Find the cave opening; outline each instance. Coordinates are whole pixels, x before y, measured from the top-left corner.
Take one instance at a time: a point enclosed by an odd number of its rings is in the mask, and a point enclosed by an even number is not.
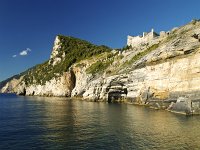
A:
[[[123,99],[124,98],[125,98],[128,92],[127,93],[127,89],[123,89],[122,91],[118,91],[110,92],[108,94],[108,103],[111,103],[116,102]]]

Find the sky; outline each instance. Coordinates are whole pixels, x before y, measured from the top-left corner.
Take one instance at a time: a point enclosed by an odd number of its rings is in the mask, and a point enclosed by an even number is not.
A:
[[[94,44],[101,45],[106,45],[112,48],[120,48],[126,45],[127,35],[132,35],[134,36],[141,35],[143,31],[148,32],[153,28],[157,32],[170,30],[174,27],[179,27],[189,22],[193,19],[200,19],[200,0],[115,0],[37,0],[0,0],[0,81],[19,73],[37,64],[40,64],[48,59],[52,50],[53,43],[56,35],[60,34],[80,38],[88,41]]]

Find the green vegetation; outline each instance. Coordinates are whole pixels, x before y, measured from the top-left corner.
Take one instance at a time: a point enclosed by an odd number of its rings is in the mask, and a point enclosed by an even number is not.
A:
[[[18,79],[16,80],[20,79],[20,77],[24,75],[29,71],[34,68],[31,68],[19,74],[13,76],[5,80],[0,82],[0,89],[4,87],[7,83],[8,82],[14,79]]]
[[[115,58],[118,60],[120,60],[125,57],[122,55],[120,55]]]
[[[55,74],[51,74],[51,71],[54,69],[51,69],[50,64],[49,66],[48,61],[45,62],[45,63],[37,65],[32,69],[31,69],[25,74],[24,79],[26,85],[32,84],[35,83],[43,84],[50,79],[51,79],[52,75],[53,75]]]
[[[61,47],[59,48],[58,53],[55,58],[60,58],[61,62],[53,66],[52,64],[54,60],[54,58],[51,59],[49,64],[49,61],[46,61],[45,63],[37,65],[32,69],[27,72],[24,77],[24,82],[25,80],[26,85],[35,84],[45,84],[45,82],[50,80],[54,77],[61,75],[64,72],[68,71],[68,70],[71,66],[73,64],[80,61],[105,52],[109,52],[112,50],[111,49],[105,46],[97,46],[90,43],[86,41],[71,37],[67,37],[60,35],[59,34],[60,43]],[[66,57],[63,57],[63,53],[64,55]]]
[[[106,58],[98,60],[98,61],[93,64],[88,68],[86,69],[86,73],[90,74],[94,74],[93,75],[97,73],[101,73],[107,69],[112,63],[114,61],[114,57],[115,55],[111,53],[108,53],[106,56]]]
[[[107,69],[108,67],[113,61],[107,61],[103,62],[101,61],[97,61],[97,62],[91,65],[86,71],[87,73],[91,74],[95,75],[93,74],[99,73]]]
[[[145,50],[141,52],[140,52],[134,56],[133,56],[131,60],[127,61],[124,65],[130,65],[134,63],[140,59],[154,50],[159,47],[159,43],[157,44],[155,44]]]
[[[181,38],[179,37],[184,37],[187,32],[191,30],[189,29],[182,29],[184,28],[176,30],[175,30],[170,33],[164,42],[165,42],[165,43],[175,39],[178,37]]]
[[[17,74],[19,75],[15,75],[5,80],[0,82],[0,89],[4,87],[7,83],[8,82],[15,78],[15,79],[19,79],[21,75],[22,74]]]
[[[173,39],[174,39],[178,36],[175,30],[173,33],[170,33],[164,42],[166,43]]]
[[[132,47],[131,45],[127,45],[123,47],[122,50],[123,51],[133,48]]]
[[[67,58],[71,58],[72,63],[74,59],[74,61],[80,60],[82,60],[84,59],[95,55],[98,54],[105,52],[109,52],[111,49],[103,45],[101,46],[97,46],[90,43],[84,40],[81,40],[76,38],[59,35],[59,36],[61,43],[61,48],[58,55],[61,54],[65,53],[66,57]]]
[[[193,19],[190,23],[194,25],[198,22],[200,21],[200,19]]]

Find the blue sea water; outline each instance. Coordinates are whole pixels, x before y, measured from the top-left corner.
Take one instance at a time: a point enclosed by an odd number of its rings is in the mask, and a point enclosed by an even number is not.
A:
[[[88,102],[63,98],[25,97],[7,94],[0,94],[0,150],[4,150],[15,149],[13,150],[44,149],[57,150],[62,149],[73,150],[80,149],[97,150],[95,149],[110,150],[126,150],[130,149],[141,150],[147,149],[152,150],[156,149],[160,150],[167,149],[173,150],[192,149],[200,149],[200,116],[187,117],[182,115],[174,114],[164,111],[158,111],[144,107],[124,104],[114,104],[102,103]]]

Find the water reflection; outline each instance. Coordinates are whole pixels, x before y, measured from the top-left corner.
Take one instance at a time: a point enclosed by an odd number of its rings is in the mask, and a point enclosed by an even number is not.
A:
[[[40,119],[34,119],[38,121],[36,122],[40,122],[40,127],[43,131],[42,137],[40,137],[43,142],[44,143],[48,143],[49,146],[53,143],[54,146],[57,145],[64,143],[67,143],[68,140],[69,142],[71,137],[76,138],[76,134],[70,134],[74,132],[74,128],[76,125],[76,115],[77,111],[75,106],[74,108],[74,103],[70,100],[72,99],[62,98],[54,98],[44,97],[46,98],[38,97],[29,97],[28,99],[29,103],[30,101],[34,102],[35,106],[39,105],[39,108],[35,108],[34,116],[35,115]],[[41,116],[38,117],[37,113]]]
[[[133,111],[129,106],[129,112],[133,118],[129,117],[130,120],[129,124],[133,125],[128,130],[135,134],[138,136],[133,135],[134,141],[135,139],[138,143],[142,142],[141,146],[142,148],[149,147],[147,148],[164,149],[189,149],[200,148],[199,143],[199,133],[200,125],[198,116],[194,117],[187,117],[180,115],[169,113],[165,111],[161,111],[153,110],[146,108],[140,108],[134,107],[134,109],[137,109],[137,115],[134,115],[135,110]],[[137,139],[134,138],[137,137]]]
[[[77,100],[73,100],[65,98],[24,97],[17,97],[10,99],[2,100],[0,96],[1,101],[0,110],[0,118],[1,122],[0,127],[0,149],[13,149],[12,145],[17,149],[110,149],[190,149],[200,149],[200,121],[199,116],[190,117],[174,114],[164,111],[153,110],[145,107],[122,104],[113,104],[86,102]]]

